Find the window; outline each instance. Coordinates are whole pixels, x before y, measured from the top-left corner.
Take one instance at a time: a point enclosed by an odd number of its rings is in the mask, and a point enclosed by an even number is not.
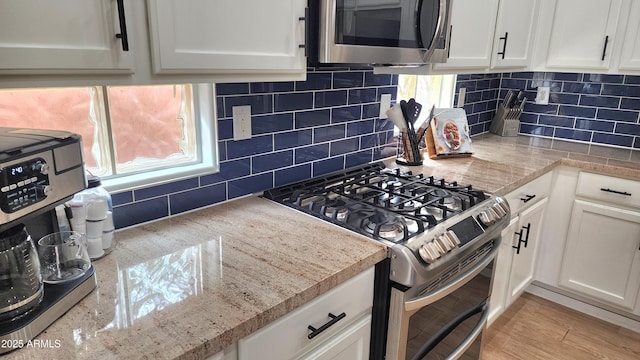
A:
[[[215,132],[213,86],[209,84],[189,85],[130,86],[101,86],[91,87],[0,90],[0,126],[64,130],[82,134],[84,158],[87,170],[104,179],[105,187],[112,191],[165,182],[205,173],[217,171],[217,150]]]
[[[420,122],[428,116],[431,108],[434,104],[438,108],[452,108],[455,91],[456,75],[399,75],[397,101],[413,98],[422,105],[422,110],[419,118],[417,122]]]

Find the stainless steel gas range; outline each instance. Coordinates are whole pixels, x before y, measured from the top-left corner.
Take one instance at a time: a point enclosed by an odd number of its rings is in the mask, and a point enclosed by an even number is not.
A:
[[[373,163],[269,190],[264,193],[265,197],[381,242],[388,246],[388,260],[377,265],[370,358],[387,360],[445,358],[475,359],[479,357],[482,334],[487,321],[493,263],[501,239],[499,235],[510,219],[510,207],[503,198],[491,195],[467,185],[396,169],[388,169],[381,163]]]

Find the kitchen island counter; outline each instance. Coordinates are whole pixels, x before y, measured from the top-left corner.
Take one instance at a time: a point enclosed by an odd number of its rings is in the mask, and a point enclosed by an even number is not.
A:
[[[91,358],[199,359],[212,355],[386,258],[386,249],[374,241],[262,198],[252,196],[118,232],[118,246],[113,253],[95,262],[98,288],[36,338],[48,346],[23,348],[6,355],[8,359],[53,358]],[[525,137],[506,138],[488,134],[473,138],[473,157],[425,160],[423,166],[406,168],[502,195],[561,165],[573,166],[590,171],[640,180],[640,152]],[[392,158],[385,163],[392,168],[397,166]]]

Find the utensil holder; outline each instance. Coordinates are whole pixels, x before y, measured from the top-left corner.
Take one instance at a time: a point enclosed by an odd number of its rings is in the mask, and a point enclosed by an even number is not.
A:
[[[520,122],[519,118],[522,113],[522,108],[517,107],[515,108],[508,108],[503,106],[505,105],[500,104],[492,121],[490,129],[490,132],[502,136],[518,136]]]
[[[397,144],[397,150],[396,163],[401,165],[410,166],[418,166],[422,165],[422,152],[415,136],[410,135],[407,129],[403,129],[398,135]]]

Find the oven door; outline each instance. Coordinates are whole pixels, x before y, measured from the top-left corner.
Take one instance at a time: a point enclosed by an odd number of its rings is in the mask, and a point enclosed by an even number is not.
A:
[[[319,61],[323,63],[395,64],[421,64],[427,62],[446,62],[448,42],[446,41],[450,10],[451,0],[322,0],[320,7]]]
[[[416,359],[480,359],[482,333],[486,327],[489,313],[489,299],[495,248],[461,276],[437,291],[420,298],[406,299],[406,294],[396,288],[392,289],[386,360]]]

